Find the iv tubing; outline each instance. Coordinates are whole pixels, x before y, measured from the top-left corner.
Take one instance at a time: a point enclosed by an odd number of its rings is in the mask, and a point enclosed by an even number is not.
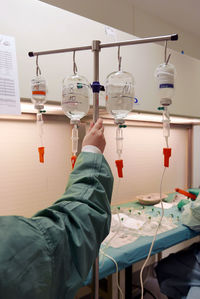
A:
[[[40,163],[44,163],[44,148],[45,150],[43,143],[43,118],[42,113],[38,111],[36,118],[37,120],[37,129],[38,133],[37,131],[38,137],[38,145],[39,159]]]
[[[104,249],[104,250],[108,250],[107,249],[109,246],[111,242],[117,235],[121,228],[121,222],[122,224],[119,214],[119,210],[117,207],[117,214],[119,222],[119,225],[117,231],[115,233],[106,245]],[[119,193],[120,179],[118,178],[117,186],[115,194],[118,194]]]
[[[123,142],[123,132],[121,127],[119,126],[117,126],[116,131],[116,146],[118,157],[118,159],[120,159],[122,154]]]
[[[143,276],[143,271],[148,262],[151,255],[152,250],[155,242],[159,227],[160,227],[164,214],[164,209],[162,199],[162,185],[164,176],[166,169],[166,167],[164,167],[163,173],[161,178],[160,189],[160,200],[162,209],[161,213],[161,217],[157,227],[156,230],[156,231],[151,244],[148,255],[141,269],[140,274],[141,293],[141,299],[143,299],[144,291],[143,279],[142,274]]]
[[[74,156],[75,156],[78,150],[78,138],[79,140],[78,135],[78,128],[77,124],[74,124],[73,128],[72,129],[72,152]]]
[[[118,274],[119,270],[118,269],[118,265],[115,259],[111,256],[107,254],[101,249],[100,250],[100,251],[103,255],[111,260],[115,264],[116,268],[116,283],[122,299],[124,299],[124,295],[121,288],[120,289],[118,278]]]
[[[43,145],[43,120],[42,113],[38,112],[36,118],[37,116],[37,123],[38,133],[39,139],[38,146],[42,147]]]

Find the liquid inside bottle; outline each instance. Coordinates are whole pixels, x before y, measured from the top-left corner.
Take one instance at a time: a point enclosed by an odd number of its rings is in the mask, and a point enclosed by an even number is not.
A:
[[[92,98],[92,90],[90,85],[86,78],[83,77],[76,74],[64,79],[63,83],[62,94],[62,101],[61,105],[64,112],[71,120],[79,120],[87,114],[89,110],[90,99]]]
[[[116,120],[119,119],[124,119],[131,110],[132,112],[134,101],[134,80],[133,76],[129,73],[121,71],[117,71],[119,72],[114,72],[112,73],[107,77],[105,86],[106,92],[106,107],[108,112],[113,115]]]

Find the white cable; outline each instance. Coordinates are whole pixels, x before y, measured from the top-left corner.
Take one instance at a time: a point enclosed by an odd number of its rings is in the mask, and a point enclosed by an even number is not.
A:
[[[141,299],[143,299],[144,293],[144,288],[142,274],[143,276],[143,271],[147,263],[148,262],[151,255],[151,254],[154,244],[157,234],[159,228],[161,224],[163,216],[164,216],[164,209],[162,199],[162,184],[164,175],[166,168],[165,166],[163,172],[161,179],[160,188],[160,199],[162,211],[160,220],[156,229],[156,231],[152,241],[148,255],[140,271],[140,277],[141,293]]]
[[[118,265],[115,259],[111,256],[107,254],[101,249],[100,250],[101,253],[112,261],[113,261],[114,265],[115,263],[116,269],[116,283],[122,299],[124,299],[124,295],[122,290],[119,285],[118,276],[119,269],[118,271]]]

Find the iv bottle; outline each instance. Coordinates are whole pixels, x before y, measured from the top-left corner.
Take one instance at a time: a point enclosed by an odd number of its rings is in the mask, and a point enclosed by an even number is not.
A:
[[[115,120],[116,123],[120,123],[127,115],[131,110],[132,112],[134,101],[134,79],[132,75],[130,73],[122,71],[118,71],[112,73],[107,76],[105,85],[106,99],[106,108],[108,112],[114,116]]]
[[[31,99],[34,105],[34,107],[35,109],[40,110],[44,108],[44,103],[46,102],[47,86],[46,81],[43,77],[39,75],[40,76],[35,76],[31,81],[31,88],[32,94]]]
[[[155,76],[157,77],[158,83],[159,93],[160,101],[161,105],[166,106],[170,105],[172,103],[172,99],[174,95],[174,86],[175,68],[172,64],[168,64],[165,63],[161,64],[160,64],[156,70]]]
[[[86,78],[82,76],[75,74],[63,80],[62,93],[62,103],[61,101],[62,108],[65,114],[70,118],[72,123],[78,121],[88,113],[89,109],[90,102],[90,98],[92,98],[92,90],[90,85]]]

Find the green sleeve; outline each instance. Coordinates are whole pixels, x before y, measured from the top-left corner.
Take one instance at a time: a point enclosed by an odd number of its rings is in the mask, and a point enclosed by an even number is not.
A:
[[[0,298],[7,299],[17,298],[24,299],[73,299],[78,289],[86,278],[91,267],[97,255],[101,243],[108,233],[110,225],[110,205],[113,183],[113,176],[107,163],[102,154],[85,153],[81,153],[78,158],[74,169],[70,176],[67,188],[61,199],[57,201],[54,205],[38,213],[33,218],[28,218],[13,216],[0,217],[0,236],[1,240],[0,251]]]

